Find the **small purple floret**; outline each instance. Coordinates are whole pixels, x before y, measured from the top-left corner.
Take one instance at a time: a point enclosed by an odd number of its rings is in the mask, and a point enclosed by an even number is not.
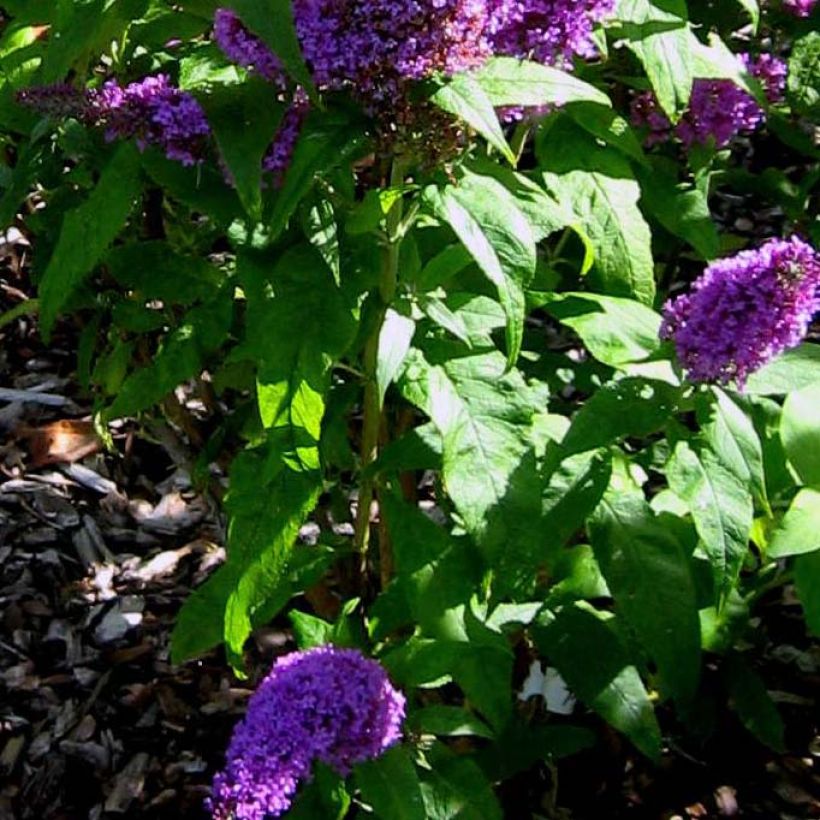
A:
[[[710,264],[689,292],[666,303],[660,337],[673,340],[679,360],[692,381],[736,382],[741,389],[748,376],[785,350],[797,346],[806,335],[813,316],[820,308],[820,255],[809,245],[795,236],[788,240],[772,239],[758,249],[745,251]]]
[[[321,762],[345,777],[355,764],[377,757],[400,739],[406,699],[391,684],[384,670],[376,661],[365,658],[356,650],[324,646],[301,652],[295,652],[279,659],[250,700],[245,718],[236,728],[228,749],[226,768],[216,776],[208,805],[215,820],[260,820],[279,816],[289,809],[299,784],[310,779],[313,763]]]
[[[288,108],[282,120],[272,143],[263,159],[263,169],[272,175],[272,183],[275,188],[280,187],[283,181],[284,175],[289,165],[306,117],[310,109],[309,103],[305,95],[300,94]]]

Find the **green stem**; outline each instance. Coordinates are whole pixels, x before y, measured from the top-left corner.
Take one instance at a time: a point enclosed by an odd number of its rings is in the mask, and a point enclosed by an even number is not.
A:
[[[364,476],[361,481],[354,535],[354,545],[359,554],[362,574],[366,572],[370,535],[370,509],[375,493],[375,482],[372,476],[367,475],[368,469],[378,456],[379,438],[382,416],[382,407],[376,378],[380,335],[387,312],[395,296],[398,279],[400,249],[402,237],[403,202],[399,197],[386,217],[386,240],[383,245],[381,270],[378,291],[379,304],[372,330],[365,344],[364,357],[364,369],[367,379],[364,390],[363,409],[363,425],[361,447],[361,471]],[[400,159],[395,159],[392,167],[390,186],[401,186],[404,181],[404,167]],[[390,565],[389,546],[381,543],[383,571]],[[384,582],[386,572],[382,571],[381,575]]]
[[[11,308],[11,309],[0,315],[0,329],[6,326],[20,317],[26,315],[35,315],[39,310],[39,301],[36,299],[28,299]]]

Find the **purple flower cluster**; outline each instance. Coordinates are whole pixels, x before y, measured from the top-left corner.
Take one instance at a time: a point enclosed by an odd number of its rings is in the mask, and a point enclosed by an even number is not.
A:
[[[294,0],[294,18],[301,49],[317,87],[324,92],[350,88],[373,112],[396,101],[396,96],[407,82],[426,79],[437,72],[450,75],[477,67],[493,55],[516,56],[552,64],[568,62],[573,56],[591,57],[596,53],[591,34],[594,24],[612,11],[615,0],[357,0]],[[277,59],[258,38],[246,31],[234,13],[220,8],[215,19],[215,39],[227,56],[240,65],[250,67],[269,79],[280,79],[282,70]]]
[[[400,739],[405,703],[403,695],[392,687],[383,668],[377,662],[365,658],[356,650],[325,646],[281,657],[251,699],[245,719],[235,730],[227,754],[227,767],[215,777],[209,806],[215,820],[262,820],[280,815],[288,810],[299,783],[310,778],[313,762],[320,761],[345,777],[356,763],[375,758]]]
[[[633,124],[649,128],[646,144],[653,145],[668,140],[673,134],[688,148],[695,144],[707,145],[712,140],[717,148],[725,147],[737,134],[753,132],[765,119],[765,113],[751,96],[729,80],[715,80],[697,79],[694,84],[688,108],[677,125],[673,126],[660,108],[653,92],[645,92],[633,98],[631,110]],[[753,63],[747,54],[738,56],[745,70],[762,82],[769,103],[781,100],[786,83],[787,67],[783,61],[769,54],[763,54]]]
[[[72,116],[92,125],[105,126],[108,140],[135,138],[140,151],[148,145],[159,146],[168,157],[185,165],[192,165],[202,160],[210,131],[204,112],[198,102],[190,95],[171,85],[168,76],[158,75],[123,87],[113,80],[106,82],[101,90],[81,90],[65,84],[27,89],[18,94],[19,101],[44,113],[63,117]]]
[[[785,10],[799,17],[809,17],[817,4],[817,0],[783,0],[783,6]]]
[[[786,240],[772,239],[758,249],[745,251],[709,265],[688,293],[668,302],[665,308],[660,337],[674,341],[678,358],[691,380],[729,382],[734,380],[741,389],[749,375],[785,350],[796,346],[805,336],[813,316],[820,308],[820,255],[808,244],[796,237]]]

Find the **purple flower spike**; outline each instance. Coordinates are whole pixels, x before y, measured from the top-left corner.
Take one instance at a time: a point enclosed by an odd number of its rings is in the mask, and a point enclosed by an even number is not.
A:
[[[148,145],[155,145],[163,149],[168,157],[185,165],[193,165],[202,160],[206,141],[210,131],[204,112],[198,102],[190,95],[171,85],[167,76],[157,75],[129,85],[123,88],[114,81],[107,82],[99,92],[91,92],[91,102],[97,113],[97,121],[106,126],[106,137],[111,140],[119,138],[135,138],[141,151]]]
[[[674,128],[660,108],[652,92],[641,93],[633,99],[631,108],[632,120],[635,125],[648,127],[647,146],[668,140],[673,133],[688,149],[695,144],[707,145],[711,140],[719,148],[726,147],[739,133],[751,133],[765,121],[765,113],[750,95],[729,80],[715,80],[697,79],[694,83],[688,109]],[[761,82],[769,102],[773,103],[782,99],[788,69],[783,61],[765,53],[753,63],[747,54],[738,56],[744,68]]]
[[[300,782],[309,779],[314,762],[319,761],[345,777],[356,763],[375,758],[400,739],[405,700],[402,694],[392,687],[383,668],[375,661],[365,658],[356,650],[325,646],[281,657],[250,700],[246,717],[236,728],[227,753],[227,766],[215,778],[208,806],[215,820],[260,820],[279,816],[288,810]]]
[[[788,240],[772,239],[758,249],[740,252],[734,256],[712,263],[694,284],[690,292],[666,303],[660,337],[673,340],[679,360],[692,381],[736,382],[741,389],[749,375],[784,351],[799,344],[807,333],[812,317],[820,308],[820,255],[810,246],[795,236]]]
[[[263,169],[272,174],[274,187],[281,187],[285,173],[289,165],[305,119],[310,108],[306,95],[300,93],[286,112],[272,143],[263,159]]]

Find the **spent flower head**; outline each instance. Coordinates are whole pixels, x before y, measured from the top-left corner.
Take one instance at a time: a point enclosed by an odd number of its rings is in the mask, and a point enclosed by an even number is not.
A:
[[[798,345],[807,333],[812,317],[820,308],[820,256],[815,249],[796,236],[788,240],[772,239],[756,250],[748,250],[710,264],[688,293],[666,302],[660,337],[673,340],[679,360],[693,381],[735,382],[742,388],[748,376],[785,350]]]
[[[375,758],[400,739],[405,699],[391,684],[383,668],[356,650],[325,646],[291,654],[279,659],[250,700],[246,717],[236,728],[228,749],[226,768],[215,777],[209,805],[215,820],[260,820],[281,815],[289,808],[300,782],[310,779],[313,764],[319,761],[345,776],[356,763]]]

